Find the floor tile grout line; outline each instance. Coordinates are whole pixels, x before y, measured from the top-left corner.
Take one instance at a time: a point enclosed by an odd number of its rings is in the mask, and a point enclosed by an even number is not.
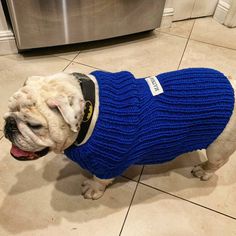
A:
[[[139,184],[139,181],[141,177],[144,167],[143,165],[137,184],[136,182],[136,185],[133,195],[131,199],[130,204],[126,213],[122,226],[120,231],[119,236],[121,236],[123,230],[128,216],[129,212],[133,202],[134,198],[136,194],[137,189]]]
[[[179,70],[181,64],[184,56],[185,54],[185,52],[189,43],[190,38],[193,30],[194,29],[195,21],[194,19],[193,26],[192,27],[189,35],[186,43],[185,46],[184,50],[179,63],[178,66],[177,70],[178,69]]]
[[[236,217],[234,217],[232,216],[221,212],[205,206],[192,201],[179,196],[168,192],[152,186],[144,183],[143,182],[139,182],[139,184],[140,184],[153,189],[161,192],[171,196],[182,200],[197,206],[200,207],[204,208],[208,210],[219,214],[232,219],[235,220],[236,220]]]
[[[58,56],[54,54],[50,54],[50,56],[58,58],[62,60],[68,61],[71,62],[72,60],[59,56]]]
[[[139,183],[142,177],[143,171],[144,171],[145,165],[142,165],[142,167],[140,175],[137,181]]]
[[[70,61],[66,67],[65,65],[65,67],[62,71],[64,72],[73,62],[74,61]]]
[[[79,62],[75,61],[72,62],[85,66],[95,69],[104,71],[109,72],[109,71],[103,69],[90,65]]]
[[[169,32],[157,31],[163,34],[168,34],[166,35],[172,36],[179,37],[179,38],[188,40],[188,37],[181,36],[176,34],[170,33]]]
[[[129,212],[135,196],[139,183],[137,182],[136,181],[136,186],[130,202],[130,204],[127,210],[123,223],[121,227],[121,229],[119,233],[119,236],[121,236],[122,232],[124,228],[124,226],[126,222]]]
[[[190,37],[190,38],[178,35],[172,33],[159,31],[160,32],[164,34],[171,35],[169,36],[174,36],[184,39],[188,39],[186,40],[190,41],[188,40],[198,42],[209,45],[222,48],[224,49],[233,50],[231,51],[236,51],[236,49],[228,47],[226,47],[224,46],[211,43],[196,39],[192,38],[191,39],[191,34]]]
[[[78,57],[81,51],[78,51],[78,52],[74,58],[73,57],[72,62],[77,58],[77,55]]]
[[[140,182],[141,177],[142,177],[140,173],[140,177],[139,180],[137,180],[130,178],[126,176],[121,176],[126,179],[134,182],[139,183],[146,186],[147,187],[149,187],[162,192],[170,195],[174,197],[179,198],[183,200],[191,203],[204,208],[208,209],[217,213],[222,214],[228,217],[232,218],[236,220],[236,217],[231,216],[215,210],[211,208],[209,208],[205,206],[191,201],[187,199],[183,198],[179,196],[165,191],[154,187],[150,185],[146,184],[142,182]],[[143,170],[144,170],[145,166],[143,166]],[[141,172],[143,173],[143,171]]]
[[[80,51],[78,51],[78,54],[77,52],[76,57],[75,55],[73,59],[68,59],[62,56],[59,56],[54,54],[50,54],[50,56],[58,58],[62,60],[65,60],[69,62],[73,62],[74,59],[79,55]]]
[[[193,41],[205,44],[217,47],[230,50],[235,51],[236,51],[236,49],[228,47],[226,47],[219,45],[210,43],[195,39],[191,38],[189,39],[192,41]]]
[[[82,51],[78,51],[77,55],[74,57],[72,61],[74,62],[74,60],[78,57],[81,52]]]
[[[124,179],[130,180],[137,183],[139,182],[141,178],[141,174],[143,171],[145,167],[145,165],[142,165],[142,168],[140,172],[138,180],[136,180],[127,176],[123,175],[120,176],[124,178],[126,178]]]
[[[128,180],[138,183],[138,181],[134,179],[128,177],[124,175],[122,175],[120,176]]]
[[[186,37],[172,33],[163,31],[162,30],[161,28],[160,28],[156,30],[157,32],[169,35],[178,37],[183,39],[187,39],[189,40],[198,42],[214,46],[227,49],[231,50],[236,51],[236,48],[233,48],[220,45],[208,42],[207,42],[200,40],[192,38],[191,37],[191,33],[192,35],[193,28],[192,28],[190,33],[188,37]],[[198,19],[197,17],[194,21],[194,23],[195,25],[195,21]]]
[[[96,66],[89,65],[75,61],[74,61],[80,53],[80,52],[71,60],[64,58],[62,58],[58,56],[54,55],[51,56],[56,57],[57,57],[61,58],[59,59],[65,60],[69,62],[70,63],[66,66],[65,67],[62,71],[64,71],[66,69],[73,63],[79,64],[85,66],[98,70],[107,71],[105,70],[100,68],[94,67]]]
[[[190,39],[195,26],[196,20],[197,19],[194,19],[192,27],[190,33],[188,37],[188,42]]]
[[[182,62],[183,57],[184,57],[185,52],[189,42],[189,39],[188,39],[185,45],[185,48],[184,49],[181,57],[178,65],[177,69],[178,71]]]

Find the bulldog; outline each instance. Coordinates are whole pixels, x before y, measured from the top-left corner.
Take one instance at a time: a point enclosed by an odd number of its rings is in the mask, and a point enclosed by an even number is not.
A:
[[[85,181],[82,185],[82,193],[86,199],[97,199],[101,197],[109,184],[126,169],[133,164],[156,164],[169,161],[184,153],[200,149],[206,149],[207,161],[196,166],[192,169],[192,174],[202,180],[208,180],[229,158],[236,148],[236,122],[234,93],[236,89],[236,83],[233,79],[229,79],[219,71],[205,68],[192,68],[169,72],[141,79],[137,79],[129,72],[110,73],[101,71],[96,71],[88,75],[77,73],[59,73],[47,76],[33,76],[28,78],[23,85],[9,100],[9,110],[4,116],[5,122],[4,133],[6,138],[12,143],[11,154],[16,160],[36,160],[51,151],[58,153],[64,153],[72,160],[76,162],[93,174],[93,178]]]

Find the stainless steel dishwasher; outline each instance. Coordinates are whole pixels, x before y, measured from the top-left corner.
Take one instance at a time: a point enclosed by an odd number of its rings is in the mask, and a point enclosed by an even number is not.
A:
[[[22,50],[26,49],[67,44],[90,41],[103,39],[130,34],[155,29],[160,25],[164,7],[165,0],[6,0],[14,33],[16,38],[18,48]]]

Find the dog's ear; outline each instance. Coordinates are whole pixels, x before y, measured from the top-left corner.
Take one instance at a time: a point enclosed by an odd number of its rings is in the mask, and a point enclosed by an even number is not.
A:
[[[69,124],[72,131],[74,132],[78,132],[80,127],[80,122],[81,118],[83,111],[80,103],[80,99],[76,98],[72,96],[58,95],[57,97],[53,98],[49,98],[46,102],[49,107],[49,108],[53,109],[57,108],[61,114],[67,124]]]

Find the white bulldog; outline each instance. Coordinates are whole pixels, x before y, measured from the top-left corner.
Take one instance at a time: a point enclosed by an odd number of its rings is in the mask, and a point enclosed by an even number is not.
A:
[[[50,151],[57,153],[61,153],[75,142],[79,133],[84,114],[85,105],[85,101],[78,78],[74,74],[58,73],[58,74],[47,76],[34,76],[27,79],[23,87],[18,90],[9,100],[9,111],[3,116],[6,122],[5,127],[5,137],[9,139],[12,143],[11,155],[19,160],[34,160],[45,155]],[[235,104],[234,106],[233,113],[227,125],[224,130],[212,144],[206,150],[208,161],[193,168],[193,175],[204,180],[208,180],[218,168],[222,166],[236,149],[236,125]],[[94,199],[100,198],[103,194],[107,185],[111,183],[113,179],[102,179],[95,176],[90,180],[86,180],[82,185],[82,192],[85,198]],[[88,135],[91,135],[97,119],[99,115],[99,86],[94,76],[88,75],[95,85],[95,89],[96,105],[94,110],[93,119],[89,128]],[[229,79],[234,91],[236,91],[236,83],[233,79]]]

